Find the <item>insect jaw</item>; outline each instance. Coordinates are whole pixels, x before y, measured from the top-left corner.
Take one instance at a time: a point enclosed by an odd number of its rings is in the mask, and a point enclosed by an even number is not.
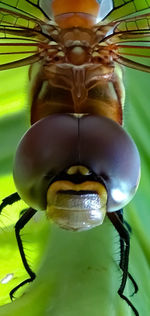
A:
[[[107,193],[105,187],[100,183],[93,181],[86,181],[79,184],[72,183],[71,181],[61,180],[52,183],[49,188],[47,194],[47,211],[46,209],[47,218],[52,220],[62,228],[69,230],[78,231],[87,230],[102,224],[106,213]]]

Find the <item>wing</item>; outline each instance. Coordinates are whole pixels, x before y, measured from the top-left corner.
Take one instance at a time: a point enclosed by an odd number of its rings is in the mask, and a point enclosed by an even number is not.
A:
[[[113,55],[113,59],[117,62],[128,67],[147,72],[150,72],[150,42],[142,41],[142,46],[140,41],[139,40],[139,44],[138,46],[136,42],[136,45],[130,44],[130,43],[122,45],[120,44],[115,45],[115,49],[112,49]],[[150,39],[150,34],[149,37]]]
[[[39,60],[41,51],[42,50],[46,49],[46,45],[43,44],[47,42],[45,41],[53,40],[50,34],[52,34],[57,28],[51,20],[46,18],[41,9],[39,5],[39,1],[28,1],[22,0],[20,1],[8,0],[6,1],[0,1],[0,70],[8,69],[17,67],[27,65]],[[37,14],[36,19],[33,15]]]
[[[4,1],[0,1],[0,9],[3,8],[7,10],[11,10],[12,13],[13,11],[19,14],[21,14],[27,16],[31,18],[38,19],[42,21],[45,21],[49,19],[49,18],[46,12],[48,12],[48,4],[49,0],[2,0]],[[50,8],[50,5],[49,6]]]
[[[107,36],[101,41],[100,45],[107,44],[107,48],[113,56],[113,59],[122,64],[129,67],[148,72],[150,72],[150,13],[141,15],[130,18],[126,18],[121,20],[110,22],[110,25],[112,25],[112,34]]]
[[[150,6],[150,0],[107,0],[107,8],[106,7],[105,0],[102,0],[103,8],[104,6],[102,17],[104,20],[107,19],[107,21],[115,21],[121,18],[129,16],[135,15],[139,12],[141,13],[139,14],[145,13],[149,10]]]

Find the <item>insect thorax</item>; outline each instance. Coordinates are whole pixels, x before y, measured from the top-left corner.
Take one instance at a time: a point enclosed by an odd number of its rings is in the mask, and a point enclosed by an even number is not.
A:
[[[105,45],[100,45],[97,41],[105,36],[105,33],[99,31],[97,36],[95,31],[87,29],[73,28],[74,29],[62,30],[56,42],[52,41],[46,44],[48,48],[41,52],[42,57],[40,62],[32,66],[30,70],[31,86],[31,122],[33,123],[41,118],[54,113],[88,113],[107,116],[120,123],[122,122],[122,108],[124,100],[124,88],[122,82],[122,73],[120,67],[115,65],[111,53]]]

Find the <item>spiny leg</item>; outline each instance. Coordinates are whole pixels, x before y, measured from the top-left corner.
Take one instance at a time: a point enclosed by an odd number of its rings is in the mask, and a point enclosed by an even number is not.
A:
[[[123,293],[126,285],[128,274],[129,253],[130,247],[130,238],[129,234],[127,230],[124,226],[122,222],[117,214],[119,212],[110,212],[112,213],[107,213],[108,217],[118,232],[121,240],[123,240],[124,244],[122,250],[123,248],[123,252],[121,254],[122,257],[120,261],[120,266],[123,272],[120,288],[119,287],[118,293],[122,299],[126,301],[127,303],[131,308],[135,314],[137,316],[139,316],[139,313],[131,302]]]
[[[35,279],[36,275],[31,269],[27,261],[23,247],[23,244],[20,236],[20,232],[23,228],[29,221],[37,211],[31,208],[29,208],[22,216],[17,222],[15,226],[15,232],[18,245],[19,250],[22,260],[24,267],[28,274],[29,274],[29,278],[28,278],[19,284],[12,290],[11,290],[10,295],[11,301],[13,298],[13,296],[16,291],[21,287],[27,283],[31,282]]]
[[[0,205],[0,213],[2,212],[3,208],[4,208],[8,205],[11,205],[16,202],[20,200],[21,200],[21,199],[18,193],[16,192],[12,194],[3,199],[1,204]]]
[[[125,250],[124,243],[124,241],[121,237],[120,239],[120,261],[119,265],[122,270],[123,270],[123,260],[124,256],[123,254]],[[121,211],[117,211],[117,214],[119,218],[123,225],[124,223],[127,228],[130,234],[131,230],[131,228],[129,224],[124,220],[123,215],[123,210],[119,210]],[[132,296],[138,292],[138,286],[131,274],[128,271],[128,276],[132,283],[134,287],[134,291],[131,296]]]

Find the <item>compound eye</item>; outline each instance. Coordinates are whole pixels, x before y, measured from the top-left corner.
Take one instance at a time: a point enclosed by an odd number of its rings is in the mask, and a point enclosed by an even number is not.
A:
[[[32,125],[32,126],[23,137],[18,146],[14,163],[14,180],[19,194],[26,203],[33,208],[40,210],[45,210],[47,205],[46,196],[50,182],[60,173],[71,165],[76,164],[78,155],[78,120],[72,115],[67,115],[52,115],[45,118]]]
[[[136,146],[132,139],[120,125],[113,121],[107,118],[99,116],[83,116],[80,120],[80,163],[89,167],[99,178],[103,180],[107,189],[108,199],[107,212],[110,212],[118,210],[126,205],[131,200],[137,189],[140,177],[140,157]]]

